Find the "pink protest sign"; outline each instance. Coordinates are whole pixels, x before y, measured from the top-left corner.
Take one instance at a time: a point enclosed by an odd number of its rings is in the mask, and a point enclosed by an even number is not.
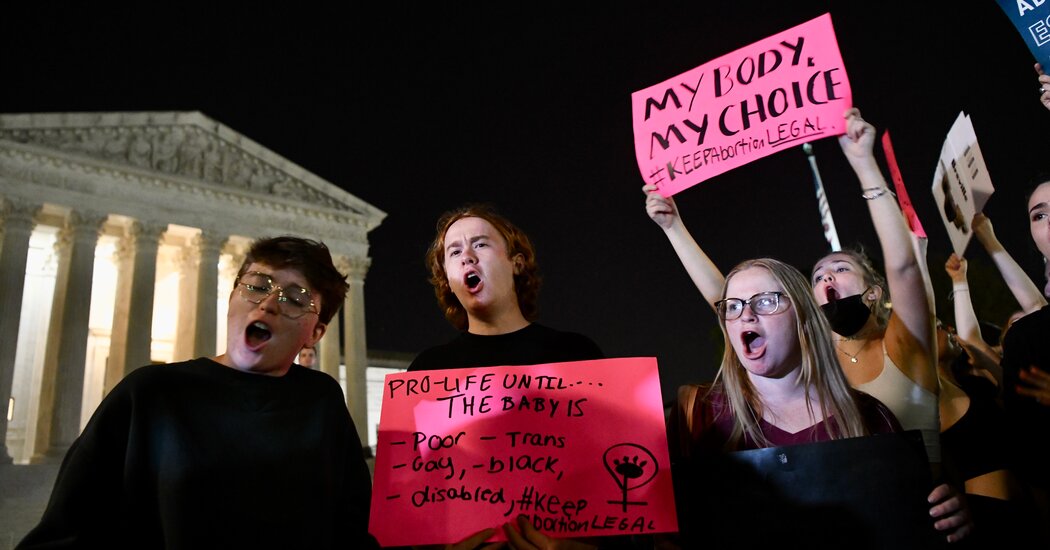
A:
[[[456,542],[483,529],[499,526],[523,514],[540,531],[559,539],[678,531],[677,527],[659,377],[655,358],[622,358],[529,366],[495,367],[391,374],[386,377],[382,412],[378,431],[370,530],[383,546],[402,546]],[[500,529],[492,540],[506,540]]]
[[[669,196],[719,174],[789,147],[845,132],[843,114],[852,104],[851,91],[829,13],[815,19],[732,52],[666,81],[631,94],[636,157],[644,182],[657,185],[660,195]]]
[[[882,143],[887,162],[895,188],[898,201],[910,230],[917,236],[921,238],[928,238],[923,228],[906,190],[903,180],[892,146],[889,132],[888,130],[883,133]]]

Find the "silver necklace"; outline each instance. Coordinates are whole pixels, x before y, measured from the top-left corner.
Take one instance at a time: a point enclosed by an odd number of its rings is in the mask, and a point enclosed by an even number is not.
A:
[[[844,349],[837,343],[836,344],[837,349],[849,357],[851,363],[857,364],[858,362],[857,356],[866,348],[868,341],[869,340],[865,339],[861,347],[853,354],[851,354]],[[847,338],[841,341],[853,340],[853,338]]]

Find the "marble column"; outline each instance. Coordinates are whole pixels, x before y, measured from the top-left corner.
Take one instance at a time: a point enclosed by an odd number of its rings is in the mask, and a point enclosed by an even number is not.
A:
[[[328,324],[325,336],[321,340],[318,346],[318,359],[320,363],[320,370],[330,375],[337,381],[339,380],[340,348],[339,344],[341,327],[340,326],[338,311],[337,313]]]
[[[238,241],[228,240],[220,257],[218,272],[219,280],[219,285],[218,295],[221,301],[216,301],[217,311],[215,316],[217,320],[216,331],[216,352],[225,354],[227,345],[227,328],[226,317],[228,313],[228,301],[234,289],[235,280],[238,272],[247,254],[246,246]]]
[[[197,357],[205,356],[210,357],[217,353],[217,304],[219,260],[222,246],[227,238],[209,230],[202,230],[200,234],[193,240],[199,251],[195,324],[194,352]]]
[[[51,458],[61,458],[79,434],[86,359],[90,305],[95,253],[101,225],[107,219],[107,215],[77,211],[72,211],[68,223],[71,235],[64,307],[59,324],[57,367],[55,373],[53,410],[47,453]]]
[[[195,338],[198,273],[200,255],[197,246],[191,242],[181,248],[176,258],[176,262],[179,280],[178,314],[173,356],[173,362],[185,361],[195,357]]]
[[[367,365],[367,352],[364,299],[364,278],[371,261],[367,258],[349,258],[341,257],[337,259],[337,267],[349,276],[349,289],[343,306],[344,334],[346,377],[347,405],[356,426],[362,442],[368,442],[367,385],[366,373]]]
[[[11,463],[12,459],[6,446],[7,422],[7,410],[10,399],[14,374],[17,343],[23,296],[27,260],[31,233],[35,225],[34,216],[39,209],[39,205],[8,199],[0,203],[0,215],[2,215],[4,231],[0,259],[0,289],[0,402],[2,406],[0,413],[0,463]]]
[[[132,224],[131,235],[134,241],[134,251],[133,272],[131,288],[131,298],[128,311],[128,327],[127,350],[125,366],[125,374],[151,363],[152,329],[157,266],[157,255],[161,236],[167,229],[167,224],[137,221]]]
[[[129,309],[132,298],[131,292],[134,266],[134,245],[130,233],[132,227],[128,227],[126,232],[118,239],[114,252],[114,259],[117,269],[117,278],[115,290],[115,301],[110,336],[109,354],[107,359],[104,383],[104,394],[108,394],[125,375],[129,317]]]
[[[34,437],[32,463],[55,461],[48,453],[51,440],[51,426],[53,422],[55,398],[55,388],[59,361],[58,357],[62,340],[62,326],[65,310],[70,268],[70,253],[72,246],[72,231],[68,223],[57,234],[53,247],[57,265],[51,309],[44,353],[44,362],[42,370],[37,422]]]

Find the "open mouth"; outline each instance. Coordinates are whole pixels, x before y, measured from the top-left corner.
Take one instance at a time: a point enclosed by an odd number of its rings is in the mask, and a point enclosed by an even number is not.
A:
[[[471,272],[465,278],[465,283],[469,289],[473,289],[477,287],[481,282],[481,278],[477,273]]]
[[[246,330],[246,342],[251,349],[256,349],[260,347],[272,337],[272,333],[267,325],[260,320],[249,325]]]
[[[838,294],[834,287],[828,286],[826,289],[826,297],[828,302],[832,302],[838,299]]]
[[[757,332],[751,331],[746,331],[741,334],[742,340],[746,357],[751,358],[760,356],[764,350],[765,338]]]

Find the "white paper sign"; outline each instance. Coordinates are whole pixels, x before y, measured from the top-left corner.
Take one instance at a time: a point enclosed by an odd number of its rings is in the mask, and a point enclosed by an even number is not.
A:
[[[935,172],[932,187],[932,193],[955,252],[961,258],[972,236],[972,221],[974,214],[981,211],[994,190],[970,117],[961,111],[946,137]]]

